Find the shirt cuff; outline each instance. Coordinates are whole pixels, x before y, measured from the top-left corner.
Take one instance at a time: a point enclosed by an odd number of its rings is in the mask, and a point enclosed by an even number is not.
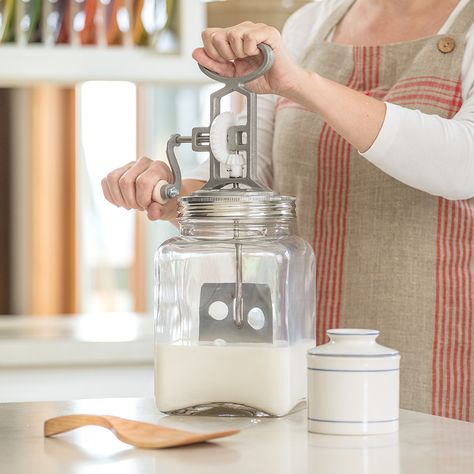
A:
[[[359,154],[369,161],[378,166],[391,159],[389,151],[396,139],[403,120],[404,108],[400,106],[385,102],[386,108],[386,114],[381,128],[374,142],[368,150]]]

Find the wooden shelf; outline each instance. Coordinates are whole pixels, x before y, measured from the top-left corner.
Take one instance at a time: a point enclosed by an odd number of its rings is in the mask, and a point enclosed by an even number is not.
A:
[[[69,45],[47,46],[40,44],[33,44],[24,46],[4,44],[0,44],[0,86],[11,87],[40,83],[72,84],[89,80],[126,80],[138,83],[148,82],[181,84],[206,83],[210,80],[201,73],[191,56],[193,49],[201,43],[201,32],[206,24],[206,7],[200,0],[181,0],[179,28],[181,35],[180,53],[175,55],[159,54],[150,47],[126,47],[114,46],[110,47],[90,46],[78,47]]]

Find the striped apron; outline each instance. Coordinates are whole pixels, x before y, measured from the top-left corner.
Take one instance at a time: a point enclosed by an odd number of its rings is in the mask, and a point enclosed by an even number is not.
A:
[[[401,407],[464,420],[473,420],[474,404],[472,350],[473,328],[473,264],[474,200],[449,201],[412,188],[385,174],[366,160],[319,116],[286,99],[279,99],[276,108],[273,149],[274,183],[276,190],[282,194],[297,195],[298,233],[313,245],[317,260],[317,344],[325,342],[325,330],[334,327],[360,327],[380,329],[380,342],[401,351]],[[337,8],[311,42],[301,63],[304,67],[372,97],[446,118],[452,118],[462,104],[460,76],[466,34],[474,19],[474,1],[469,2],[447,33],[409,42],[368,47],[333,44],[324,40],[352,5],[352,0]]]

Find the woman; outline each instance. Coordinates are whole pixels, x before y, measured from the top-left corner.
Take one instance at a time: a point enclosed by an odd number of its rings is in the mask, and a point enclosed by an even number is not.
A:
[[[266,76],[250,84],[255,91],[265,94],[259,102],[259,153],[261,177],[282,194],[297,195],[299,233],[313,244],[317,258],[317,343],[321,343],[328,327],[372,327],[382,330],[383,342],[402,351],[401,407],[472,421],[474,407],[472,338],[473,334],[474,130],[474,0],[326,0],[303,7],[288,20],[282,36],[272,27],[247,22],[228,29],[208,29],[203,32],[203,47],[194,51],[195,60],[222,75],[243,75],[257,62],[257,44],[264,41],[274,49],[275,64]],[[106,198],[118,206],[146,210],[151,219],[174,217],[176,202],[161,206],[150,199],[155,182],[171,178],[168,167],[144,158],[111,172],[102,184]],[[183,195],[199,188],[206,178],[205,167],[184,183]]]

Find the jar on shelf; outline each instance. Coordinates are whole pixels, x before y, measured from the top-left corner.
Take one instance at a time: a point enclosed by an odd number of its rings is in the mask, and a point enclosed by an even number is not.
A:
[[[6,43],[11,42],[15,40],[15,0],[0,0],[0,43]]]
[[[192,414],[234,414],[254,416],[282,416],[303,405],[306,397],[306,352],[314,343],[315,320],[314,295],[314,255],[310,245],[294,234],[295,212],[295,199],[271,193],[232,190],[201,191],[180,199],[179,212],[180,235],[167,241],[157,250],[155,260],[156,293],[155,348],[155,391],[158,408],[165,413]]]
[[[36,43],[42,41],[41,20],[42,4],[42,0],[18,0],[16,4],[16,41],[20,44]]]
[[[98,11],[98,0],[72,0],[72,23],[71,40],[74,45],[90,45],[97,44],[98,38],[98,29],[97,27],[100,22]]]
[[[43,43],[47,45],[64,44],[69,42],[70,34],[70,4],[69,0],[45,0],[43,6]]]
[[[133,0],[133,22],[132,27],[133,43],[138,46],[148,46],[150,37],[155,30],[155,0]]]
[[[178,52],[179,48],[178,19],[178,0],[155,0],[154,19],[155,17],[153,34],[151,38],[151,45],[158,53],[174,53]]]
[[[178,27],[178,12],[179,4],[178,0],[133,0],[133,20],[132,24],[133,44],[141,46],[150,46],[158,52],[163,53],[175,53],[179,50]]]
[[[131,0],[101,0],[103,10],[105,43],[108,45],[132,45],[131,28],[131,21],[132,15],[131,4],[132,4]]]

